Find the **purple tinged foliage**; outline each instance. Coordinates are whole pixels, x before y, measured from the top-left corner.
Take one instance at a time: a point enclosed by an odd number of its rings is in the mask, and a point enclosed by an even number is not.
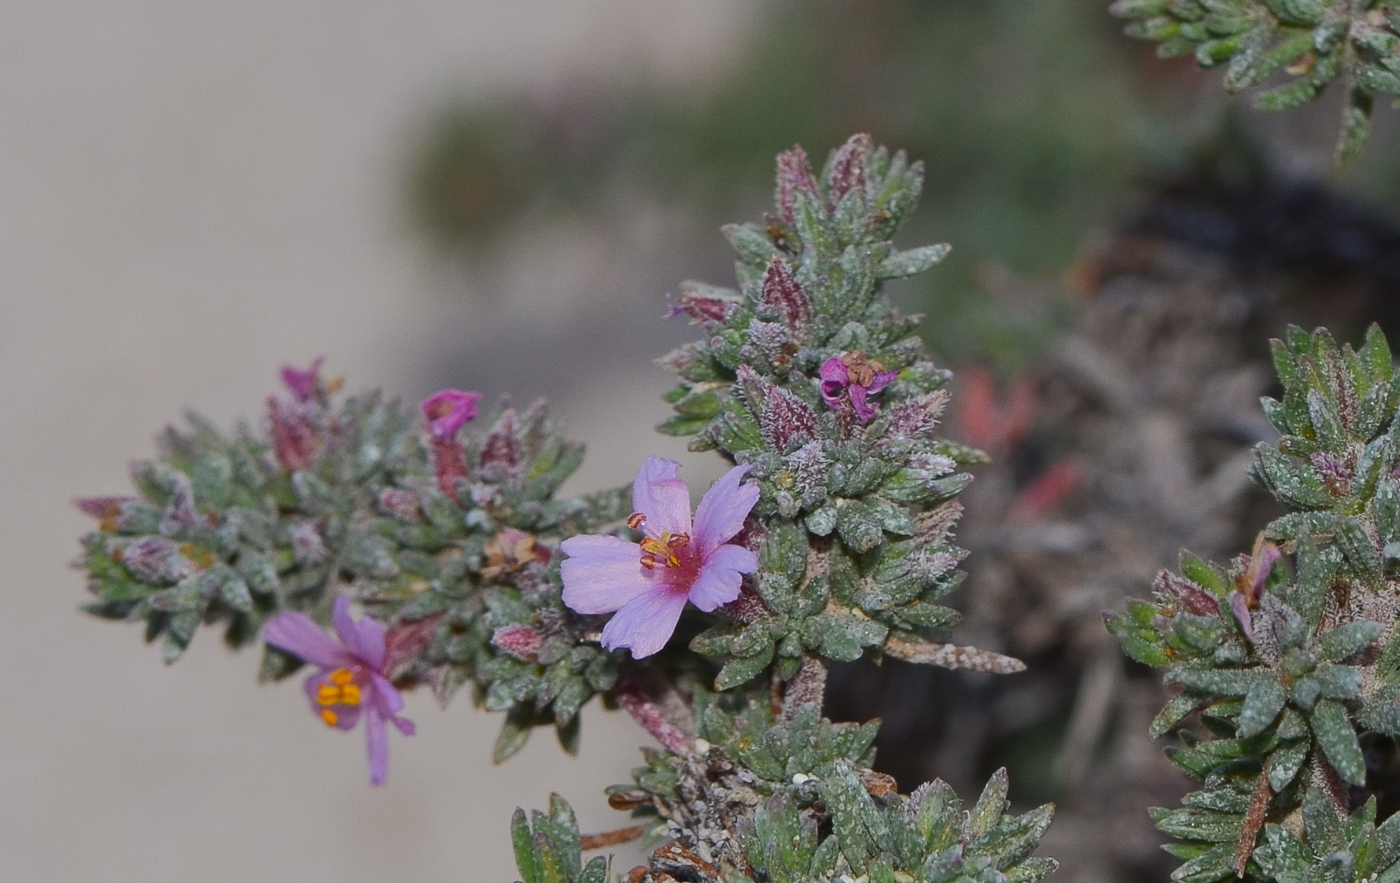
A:
[[[315,522],[307,520],[300,520],[292,523],[289,530],[294,558],[299,565],[312,566],[325,562],[329,557],[329,551]]]
[[[273,396],[268,401],[274,453],[280,465],[289,472],[301,471],[311,466],[322,442],[315,425],[303,409],[294,404],[290,405]]]
[[[701,323],[709,321],[722,322],[727,318],[729,311],[738,306],[736,301],[684,292],[678,300],[672,303],[666,315],[668,319],[683,315],[688,315],[692,323]]]
[[[176,583],[183,577],[188,564],[179,553],[178,543],[161,536],[148,536],[130,543],[121,549],[121,564],[137,579],[150,584]]]
[[[798,145],[791,150],[780,153],[777,159],[777,178],[775,198],[782,219],[790,225],[795,223],[793,208],[796,194],[800,191],[816,196],[817,192],[817,183],[809,167],[805,151]]]
[[[629,648],[634,658],[644,658],[661,650],[673,633],[687,600],[707,613],[732,601],[739,596],[743,576],[757,570],[758,558],[751,550],[726,542],[740,532],[760,493],[757,485],[741,483],[750,468],[744,464],[731,469],[707,491],[691,519],[689,488],[678,476],[678,462],[653,456],[644,462],[633,484],[633,514],[628,524],[645,535],[640,544],[605,535],[578,535],[565,540],[560,548],[568,557],[561,565],[564,604],[580,614],[616,613],[601,632],[605,649]]]
[[[513,625],[496,629],[492,635],[491,644],[518,659],[528,662],[535,662],[545,641],[544,635],[536,629],[526,625]]]
[[[1345,464],[1332,455],[1322,451],[1316,451],[1311,455],[1310,460],[1322,481],[1334,495],[1343,496],[1349,493],[1354,474]]]
[[[1165,598],[1176,601],[1192,614],[1202,616],[1219,616],[1218,601],[1216,597],[1188,580],[1164,568],[1159,573],[1154,583],[1154,590]]]
[[[366,727],[370,784],[383,786],[388,773],[388,741],[386,724],[391,724],[407,737],[415,733],[414,723],[396,715],[404,708],[401,694],[389,681],[385,626],[368,616],[355,621],[350,614],[350,599],[342,594],[334,603],[332,618],[338,644],[309,616],[293,610],[281,613],[266,624],[263,637],[268,644],[295,655],[320,669],[306,680],[304,687],[314,713],[330,727],[348,731],[364,716]]]
[[[848,400],[862,424],[868,424],[875,417],[876,407],[868,402],[868,397],[882,390],[897,377],[898,372],[884,370],[880,362],[867,360],[861,351],[853,350],[840,357],[829,358],[822,364],[820,371],[822,396],[827,405],[836,409],[842,409]]]
[[[858,134],[851,137],[839,150],[832,164],[828,180],[828,190],[830,202],[834,207],[848,193],[856,190],[865,192],[867,180],[866,172],[873,148],[873,142],[869,134]]]
[[[780,454],[787,452],[792,446],[799,446],[818,437],[817,415],[812,407],[794,394],[782,387],[772,386],[764,397],[760,424],[763,437],[768,446]]]
[[[483,468],[498,467],[508,471],[515,468],[520,463],[522,456],[521,446],[516,434],[515,423],[516,415],[514,409],[508,409],[503,412],[487,434],[483,442],[480,457],[480,463]]]
[[[890,415],[890,436],[895,437],[913,439],[922,438],[930,434],[938,424],[940,418],[950,399],[949,393],[945,390],[938,390],[931,393],[927,393],[901,403],[892,409]]]
[[[381,511],[405,523],[420,523],[423,519],[423,514],[416,494],[411,491],[399,488],[387,488],[380,491],[378,497],[378,503]]]
[[[428,422],[429,432],[440,441],[451,441],[463,425],[477,417],[477,404],[481,397],[480,393],[447,388],[435,394],[422,403],[422,411]]]
[[[760,305],[768,308],[783,318],[788,327],[800,334],[808,329],[812,322],[812,307],[809,299],[783,259],[775,259],[770,262],[763,280],[760,298]]]

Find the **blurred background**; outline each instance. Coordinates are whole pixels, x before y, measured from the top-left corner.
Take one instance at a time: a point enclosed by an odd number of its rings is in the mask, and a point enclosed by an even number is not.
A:
[[[1360,163],[1338,174],[1329,165],[1337,102],[1266,118],[1221,95],[1217,77],[1123,38],[1101,1],[587,0],[177,3],[172,0],[12,0],[0,6],[0,337],[3,474],[0,709],[0,878],[18,880],[514,880],[505,831],[511,809],[564,793],[590,832],[622,824],[599,793],[634,766],[642,734],[622,716],[586,711],[581,760],[567,759],[545,733],[501,769],[486,761],[499,720],[460,703],[441,714],[426,695],[408,698],[421,735],[395,741],[389,787],[366,786],[362,741],[316,727],[296,686],[257,687],[254,658],[232,656],[207,635],[168,670],[134,630],[81,617],[81,576],[65,567],[86,524],[70,497],[124,490],[126,461],[149,454],[154,433],[191,405],[221,423],[259,414],[281,364],[327,355],[329,372],[415,401],[443,385],[550,398],[591,454],[572,489],[627,482],[647,452],[682,458],[694,486],[718,475],[720,465],[653,433],[668,375],[650,362],[695,331],[660,318],[680,279],[733,280],[719,223],[761,217],[771,195],[772,155],[800,141],[816,161],[857,130],[927,163],[925,199],[901,243],[953,242],[946,264],[897,290],[940,360],[962,372],[950,434],[994,453],[969,492],[962,542],[972,549],[960,639],[1023,656],[1032,671],[995,682],[893,664],[839,670],[827,711],[839,720],[884,716],[880,764],[909,788],[937,774],[972,793],[996,766],[1009,765],[1017,803],[1056,799],[1061,813],[1045,844],[1067,880],[1163,880],[1170,867],[1144,812],[1185,790],[1144,732],[1159,699],[1154,680],[1120,660],[1097,613],[1149,588],[1182,544],[1215,557],[1242,551],[1271,510],[1242,480],[1250,444],[1268,437],[1255,402],[1270,386],[1265,339],[1291,320],[1354,335],[1374,318],[1400,331],[1400,133],[1387,108]]]

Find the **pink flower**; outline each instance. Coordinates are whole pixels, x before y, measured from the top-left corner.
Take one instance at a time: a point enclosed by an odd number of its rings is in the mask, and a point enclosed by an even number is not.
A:
[[[581,614],[617,613],[602,630],[602,645],[609,649],[629,647],[634,658],[647,657],[661,650],[673,633],[687,600],[703,611],[711,611],[739,597],[743,575],[757,571],[758,559],[752,551],[726,542],[740,531],[760,492],[755,484],[740,484],[750,467],[737,465],[717,481],[702,498],[692,522],[687,484],[677,477],[678,462],[653,456],[644,461],[633,485],[634,512],[628,525],[645,533],[641,543],[632,543],[613,536],[579,535],[564,541],[560,548],[568,557],[561,566],[564,604]]]
[[[884,389],[897,376],[898,372],[885,370],[880,362],[867,360],[860,350],[852,350],[843,356],[828,358],[820,367],[821,393],[826,404],[833,408],[841,408],[848,399],[860,421],[865,424],[873,420],[876,408],[867,401],[868,396]]]
[[[450,441],[464,424],[474,419],[477,415],[476,405],[482,395],[477,392],[469,392],[453,389],[447,389],[434,394],[422,403],[422,410],[429,423],[429,430],[438,441]]]
[[[355,621],[350,616],[350,599],[342,595],[335,600],[332,619],[340,644],[331,639],[317,623],[303,613],[290,611],[281,613],[266,624],[263,637],[267,643],[300,657],[321,669],[305,681],[305,689],[311,704],[311,710],[329,726],[348,731],[364,716],[366,724],[370,781],[375,786],[385,784],[388,768],[388,745],[386,723],[391,723],[407,737],[415,733],[413,722],[396,716],[403,707],[401,693],[388,681],[385,630],[382,624],[368,617]]]

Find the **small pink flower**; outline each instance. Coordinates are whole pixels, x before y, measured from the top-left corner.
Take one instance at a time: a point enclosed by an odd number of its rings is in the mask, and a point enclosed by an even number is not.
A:
[[[317,623],[303,613],[291,611],[281,613],[266,624],[263,637],[268,644],[298,656],[321,669],[304,683],[313,712],[329,726],[344,730],[352,729],[363,714],[365,719],[371,785],[384,785],[388,769],[387,721],[408,737],[415,733],[413,722],[397,716],[404,704],[400,694],[387,678],[386,632],[382,624],[368,617],[355,621],[350,617],[350,599],[342,595],[334,603],[332,620],[339,643],[329,637]]]
[[[451,389],[447,389],[434,394],[422,403],[422,410],[428,422],[430,432],[440,441],[450,441],[464,424],[474,419],[477,415],[477,403],[481,397],[480,393]]]
[[[882,390],[897,377],[898,371],[886,371],[880,362],[866,359],[863,353],[858,350],[853,350],[840,357],[833,357],[826,360],[820,367],[821,393],[826,404],[833,408],[842,408],[848,399],[862,425],[867,424],[874,418],[876,408],[868,402],[868,397]]]
[[[326,357],[320,356],[313,360],[309,368],[304,371],[290,366],[284,366],[281,370],[281,378],[298,402],[308,402],[316,397],[320,385],[319,370]]]
[[[757,570],[758,560],[754,552],[727,541],[738,534],[760,494],[757,485],[740,483],[750,468],[744,464],[731,469],[708,490],[691,519],[689,489],[677,475],[679,463],[654,456],[644,462],[634,482],[631,526],[645,533],[641,543],[632,543],[613,536],[579,535],[564,541],[560,548],[568,557],[561,566],[564,604],[582,614],[616,613],[602,631],[602,645],[610,650],[626,646],[638,660],[661,650],[673,633],[687,600],[703,611],[711,611],[738,598],[743,576]]]

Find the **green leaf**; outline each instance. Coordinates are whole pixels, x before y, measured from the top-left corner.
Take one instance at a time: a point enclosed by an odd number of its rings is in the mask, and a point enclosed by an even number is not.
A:
[[[1304,740],[1278,748],[1273,754],[1269,769],[1269,778],[1270,786],[1276,793],[1280,792],[1292,782],[1300,770],[1309,753],[1310,744]]]
[[[1261,680],[1251,688],[1245,697],[1240,713],[1237,734],[1240,738],[1252,737],[1264,731],[1276,718],[1286,702],[1286,696],[1283,686],[1275,679],[1271,677]]]
[[[942,261],[952,249],[949,244],[937,244],[894,253],[880,262],[875,269],[876,277],[882,279],[892,279],[909,277],[926,271]]]
[[[1331,662],[1341,662],[1355,653],[1369,646],[1379,638],[1384,630],[1380,624],[1372,621],[1359,620],[1331,630],[1322,635],[1319,641],[1320,650],[1324,658]]]
[[[1315,738],[1331,765],[1344,780],[1353,785],[1363,785],[1365,780],[1365,763],[1355,731],[1343,705],[1334,700],[1322,699],[1316,704],[1310,719]]]

